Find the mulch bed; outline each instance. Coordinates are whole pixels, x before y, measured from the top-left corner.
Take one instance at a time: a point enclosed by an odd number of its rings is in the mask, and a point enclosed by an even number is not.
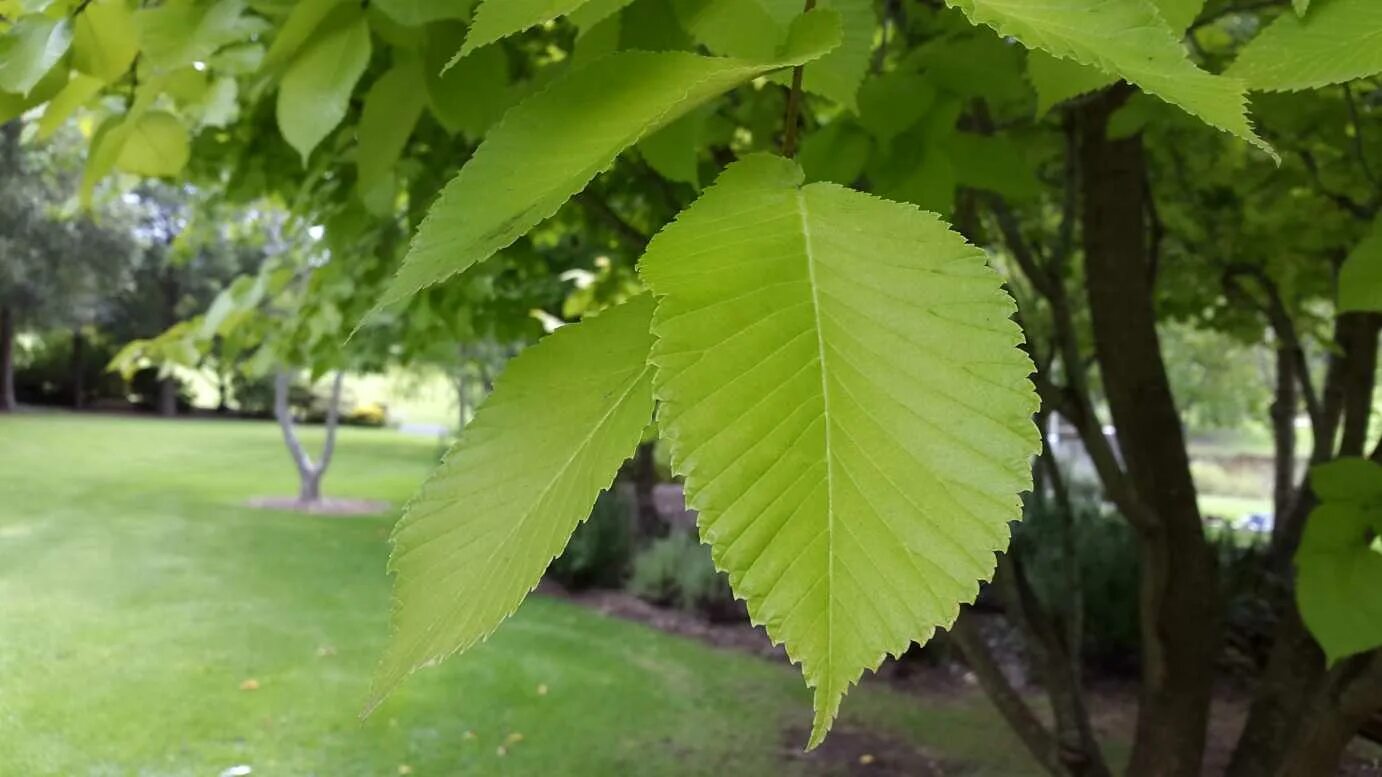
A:
[[[326,498],[314,502],[304,503],[293,497],[257,497],[247,501],[246,505],[253,508],[296,512],[319,517],[369,517],[392,513],[393,504],[387,501]]]

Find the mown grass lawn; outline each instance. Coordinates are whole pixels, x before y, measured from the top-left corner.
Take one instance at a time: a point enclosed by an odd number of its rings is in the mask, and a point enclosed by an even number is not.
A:
[[[536,596],[482,648],[415,676],[367,721],[357,717],[387,631],[386,534],[393,517],[315,518],[243,507],[249,497],[293,493],[292,468],[271,424],[34,414],[0,418],[0,775],[216,775],[240,765],[259,775],[772,775],[839,771],[843,764],[791,757],[809,720],[809,699],[795,669],[671,636]],[[974,775],[1032,774],[1026,757],[981,700],[917,700],[875,684],[851,694],[840,726],[901,740]],[[329,495],[403,501],[437,457],[436,442],[383,431],[346,430],[326,485]]]

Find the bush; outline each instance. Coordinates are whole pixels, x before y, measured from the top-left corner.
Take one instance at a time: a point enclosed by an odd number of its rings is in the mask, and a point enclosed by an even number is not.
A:
[[[639,598],[661,606],[673,606],[686,611],[699,613],[714,621],[735,621],[747,619],[742,603],[735,600],[726,576],[714,567],[709,547],[698,542],[692,532],[675,528],[671,535],[656,540],[634,559],[633,573],[627,588]]]
[[[17,399],[25,404],[73,406],[76,393],[73,368],[73,332],[69,330],[55,330],[33,338],[25,338],[27,345],[16,349],[15,386]],[[107,371],[106,367],[118,350],[118,346],[99,333],[88,329],[84,332],[81,371],[84,402],[90,403],[102,400],[126,400],[126,387],[119,375]]]
[[[388,412],[386,406],[376,403],[367,403],[355,407],[347,413],[342,413],[341,422],[347,425],[378,428],[386,425],[388,421]]]
[[[622,584],[628,572],[632,553],[631,534],[631,512],[626,502],[610,490],[599,495],[589,518],[580,525],[573,534],[565,550],[550,566],[547,575],[571,590],[579,590],[595,587],[617,588]]]

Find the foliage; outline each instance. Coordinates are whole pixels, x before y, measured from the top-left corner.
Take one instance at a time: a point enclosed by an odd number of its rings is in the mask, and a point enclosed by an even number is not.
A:
[[[1301,614],[1332,662],[1382,645],[1382,550],[1377,546],[1382,532],[1382,465],[1362,459],[1347,458],[1315,467],[1311,476],[1314,489],[1322,502],[1311,514],[1296,560],[1299,570],[1297,593]]]
[[[628,590],[640,598],[661,606],[674,606],[685,611],[699,613],[714,621],[736,620],[743,616],[742,605],[735,599],[726,575],[716,568],[708,547],[698,542],[694,534],[675,529],[667,536],[656,539],[634,557],[632,574],[627,585]]]
[[[576,528],[561,555],[556,558],[547,569],[546,575],[572,590],[580,590],[593,587],[614,588],[621,585],[629,571],[633,555],[630,506],[613,491],[605,491],[598,496],[589,517]]]

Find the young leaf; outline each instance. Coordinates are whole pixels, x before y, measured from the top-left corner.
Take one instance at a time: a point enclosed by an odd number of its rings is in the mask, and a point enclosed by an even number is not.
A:
[[[138,36],[133,15],[125,0],[94,0],[76,17],[73,47],[73,68],[109,83],[120,78],[129,68],[139,50]]]
[[[706,57],[680,52],[619,52],[565,73],[545,89],[514,107],[490,131],[469,162],[444,189],[416,233],[406,259],[379,304],[392,305],[493,255],[549,216],[613,161],[621,151],[714,97],[760,74],[812,60],[839,43],[838,17],[827,11],[815,11],[800,18],[783,57],[768,62]],[[517,167],[513,160],[528,160]]]
[[[1312,635],[1320,642],[1331,665],[1342,658],[1382,646],[1382,554],[1373,542],[1382,530],[1382,465],[1363,459],[1342,459],[1315,467],[1310,478],[1322,503],[1309,515],[1296,559],[1298,574],[1296,593],[1301,615]]]
[[[265,71],[273,71],[288,64],[333,11],[345,4],[348,0],[300,0],[292,8],[279,27],[269,48],[263,59],[261,66]]]
[[[128,125],[128,132],[115,163],[118,169],[138,175],[154,177],[171,177],[180,173],[189,160],[190,150],[187,128],[173,114],[160,110],[144,113]]]
[[[372,709],[413,669],[442,660],[485,639],[521,603],[580,522],[588,516],[599,492],[608,487],[621,463],[634,451],[652,415],[651,370],[646,361],[652,340],[649,327],[653,304],[646,294],[588,320],[562,328],[513,360],[441,466],[433,473],[394,530],[390,570],[396,574],[394,633],[378,672],[368,707]]]
[[[66,19],[55,20],[41,15],[32,14],[20,18],[0,38],[0,91],[12,92],[22,96],[30,93],[39,82],[57,63],[67,51],[72,39],[72,27]]]
[[[68,82],[61,92],[48,103],[38,124],[37,137],[42,141],[50,137],[71,117],[74,112],[100,92],[105,83],[102,79],[81,73],[77,73]]]
[[[1341,268],[1338,283],[1338,307],[1340,312],[1382,312],[1382,218],[1379,218],[1368,236],[1354,248]]]
[[[802,173],[791,161],[759,154],[729,167],[714,186],[652,241],[640,269],[659,301],[653,324],[659,423],[713,556],[756,621],[798,662],[815,694],[816,715],[810,745],[819,744],[837,713],[842,696],[864,671],[948,625],[994,569],[994,552],[1008,543],[1008,522],[1020,516],[1019,492],[1030,487],[1029,460],[1039,445],[1031,416],[1038,406],[1011,301],[981,251],[967,244],[934,215],[824,182],[801,187]]]
[[[1382,74],[1382,4],[1374,0],[1331,0],[1320,4],[1305,17],[1284,13],[1244,47],[1225,74],[1247,82],[1250,89],[1264,91],[1299,91]]]
[[[396,190],[393,170],[426,103],[423,91],[417,87],[423,82],[423,72],[420,60],[415,56],[400,56],[392,68],[377,80],[366,95],[358,131],[359,148],[357,152],[358,185],[363,203],[376,215],[392,214]]]
[[[1178,38],[1152,0],[947,0],[948,4],[960,8],[974,23],[989,26],[1001,35],[1013,37],[1027,46],[1101,70],[1111,76],[1122,78],[1175,105],[1215,127],[1235,135],[1274,155],[1269,146],[1256,135],[1247,119],[1244,86],[1236,80],[1213,75],[1198,69],[1190,60]]]
[[[280,84],[276,107],[277,120],[283,136],[301,155],[305,163],[311,151],[345,118],[351,93],[369,62],[371,47],[369,27],[362,13],[353,5],[344,9],[352,17],[344,23],[324,24],[290,65]]]

